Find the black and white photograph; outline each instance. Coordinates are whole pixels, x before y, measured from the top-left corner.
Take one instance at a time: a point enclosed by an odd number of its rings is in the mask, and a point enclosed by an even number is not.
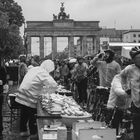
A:
[[[140,9],[140,0],[0,0],[0,140],[140,140],[140,21],[139,17]]]

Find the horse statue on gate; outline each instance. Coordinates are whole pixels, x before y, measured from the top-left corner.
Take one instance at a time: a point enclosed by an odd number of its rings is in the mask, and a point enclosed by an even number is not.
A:
[[[65,13],[64,10],[65,12],[64,3],[63,1],[61,4],[60,11],[58,15],[58,19],[65,20],[65,19],[69,19],[70,17],[70,15]]]

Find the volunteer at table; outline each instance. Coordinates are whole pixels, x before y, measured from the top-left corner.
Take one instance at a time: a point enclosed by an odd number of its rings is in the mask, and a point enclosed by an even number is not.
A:
[[[18,90],[16,101],[17,102],[21,105],[21,109],[20,128],[20,135],[23,136],[27,136],[29,135],[27,127],[27,123],[28,123],[29,131],[30,131],[30,135],[33,136],[37,134],[37,129],[35,115],[37,112],[37,104],[39,95],[41,94],[44,86],[45,86],[47,92],[51,92],[49,93],[55,92],[57,85],[57,84],[53,78],[51,77],[49,73],[54,70],[54,65],[53,61],[49,60],[44,60],[40,66],[34,67],[29,71],[28,71],[23,80]]]

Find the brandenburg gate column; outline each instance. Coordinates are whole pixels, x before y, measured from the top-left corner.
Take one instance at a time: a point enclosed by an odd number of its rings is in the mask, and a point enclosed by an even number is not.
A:
[[[87,53],[87,38],[88,37],[84,36],[83,35],[81,44],[82,46],[82,56],[85,56]]]
[[[73,36],[69,36],[68,39],[68,47],[69,53],[69,57],[73,57],[74,55],[74,37]]]
[[[27,53],[28,55],[31,54],[31,36],[27,36]]]
[[[57,52],[57,38],[58,37],[54,36],[52,38],[52,59],[55,59]]]
[[[40,45],[40,57],[43,58],[44,58],[44,36],[40,36],[39,40],[40,39],[39,41]]]
[[[100,37],[94,36],[93,40],[93,44],[94,48],[93,47],[93,52],[96,53],[100,50],[99,42],[99,38]]]

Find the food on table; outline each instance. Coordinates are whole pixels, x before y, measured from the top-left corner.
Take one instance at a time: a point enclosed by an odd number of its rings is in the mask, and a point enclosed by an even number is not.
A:
[[[72,97],[70,97],[63,95],[52,93],[49,97],[46,95],[42,95],[40,99],[41,101],[42,108],[48,112],[48,113],[53,114],[59,114],[67,116],[89,116],[89,113],[83,110],[76,102]]]

